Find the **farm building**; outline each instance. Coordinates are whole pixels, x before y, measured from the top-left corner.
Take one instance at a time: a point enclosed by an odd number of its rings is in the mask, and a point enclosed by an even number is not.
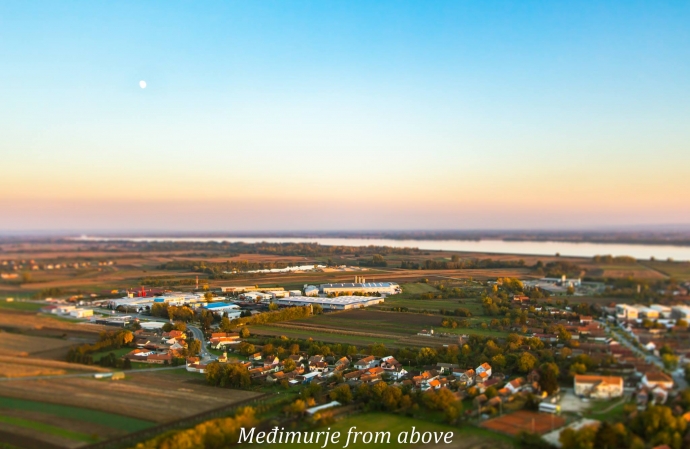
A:
[[[303,306],[317,304],[328,310],[344,310],[371,306],[384,302],[384,298],[378,297],[346,296],[342,296],[333,298],[329,298],[306,296],[292,296],[290,297],[277,299],[275,302],[280,305],[287,306]]]

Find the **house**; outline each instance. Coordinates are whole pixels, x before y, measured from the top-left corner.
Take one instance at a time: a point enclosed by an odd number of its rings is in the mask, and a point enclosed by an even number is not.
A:
[[[343,357],[341,358],[335,362],[334,366],[334,370],[339,371],[341,371],[347,369],[350,365],[350,361],[347,357]]]
[[[322,355],[314,355],[308,359],[308,361],[311,365],[311,363],[323,362],[325,361],[325,357]]]
[[[526,383],[526,382],[525,378],[521,377],[520,377],[506,384],[505,388],[509,390],[511,394],[514,394],[520,391],[525,387]]]
[[[186,337],[186,333],[179,330],[174,329],[169,332],[165,332],[162,334],[163,338],[170,339],[170,338],[181,339],[185,339]]]
[[[280,363],[280,361],[277,356],[271,355],[267,356],[263,363],[263,367],[270,368],[274,367]]]
[[[481,382],[477,384],[477,388],[480,393],[485,393],[488,388],[493,387],[497,387],[500,382],[498,379],[488,379],[487,381]]]
[[[172,361],[172,355],[169,351],[168,353],[160,354],[152,354],[147,357],[146,363],[161,364],[170,364]]]
[[[304,360],[304,357],[300,354],[296,354],[294,355],[290,355],[289,358],[297,364],[298,364]]]
[[[662,372],[656,371],[652,371],[644,374],[642,378],[642,384],[646,387],[652,389],[658,386],[664,389],[669,390],[673,388],[674,382],[672,378],[666,374]]]
[[[346,381],[355,381],[359,380],[363,373],[362,371],[358,370],[357,371],[353,371],[349,373],[347,373],[343,375],[343,379]]]
[[[248,359],[254,361],[258,361],[262,359],[262,353],[261,355],[260,351],[249,356]]]
[[[378,361],[376,360],[374,356],[369,356],[362,359],[361,359],[355,363],[355,368],[358,369],[363,370],[371,368],[378,365]]]
[[[485,362],[483,364],[476,368],[476,374],[479,375],[482,373],[486,373],[487,374],[487,378],[492,376],[492,366]]]
[[[191,364],[187,364],[186,369],[189,372],[202,373],[202,374],[206,372],[206,369],[207,365],[199,362],[195,362]]]
[[[326,362],[322,361],[323,362],[310,362],[309,365],[309,370],[310,372],[314,372],[325,373],[329,371],[329,366]]]
[[[391,356],[387,356],[382,359],[381,367],[383,371],[393,379],[398,380],[408,374],[408,373],[403,367],[401,363]]]
[[[601,399],[608,399],[623,396],[623,378],[616,376],[579,375],[576,375],[574,379],[574,393],[579,396]]]
[[[513,295],[513,302],[522,303],[526,303],[530,301],[530,299],[528,296],[522,295]]]
[[[412,377],[412,381],[415,387],[423,391],[425,391],[432,387],[432,383],[434,388],[440,388],[440,383],[431,382],[438,379],[438,373],[435,371],[423,371],[420,375]]]
[[[474,384],[476,374],[474,369],[469,369],[463,373],[459,376],[458,381],[460,385],[464,385],[465,387],[469,387]]]
[[[310,383],[317,379],[321,376],[321,373],[317,372],[309,372],[311,373],[306,373],[299,376],[296,379],[299,383],[306,384]]]

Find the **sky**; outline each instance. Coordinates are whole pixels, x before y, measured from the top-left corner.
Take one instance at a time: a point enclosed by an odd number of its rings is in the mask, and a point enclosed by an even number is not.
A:
[[[218,231],[418,229],[562,229],[690,223],[690,2],[615,2],[485,1],[268,1],[144,2],[0,2],[0,231]]]

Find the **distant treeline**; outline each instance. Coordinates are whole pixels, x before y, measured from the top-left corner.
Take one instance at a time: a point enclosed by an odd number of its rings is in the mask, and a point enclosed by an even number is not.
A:
[[[467,269],[490,268],[518,268],[525,267],[525,263],[522,259],[515,261],[507,261],[487,259],[469,259],[461,260],[456,260],[443,261],[431,260],[426,260],[422,262],[402,261],[400,268],[407,269],[435,270],[444,269]]]
[[[256,243],[230,242],[177,242],[173,241],[155,242],[145,242],[111,241],[110,244],[116,244],[123,249],[141,251],[199,251],[217,253],[222,253],[230,257],[242,254],[261,254],[279,256],[305,256],[309,257],[346,255],[363,256],[376,254],[389,255],[393,254],[406,255],[419,254],[420,250],[416,248],[403,248],[384,246],[326,246],[315,243],[270,243],[266,242]]]
[[[131,331],[122,329],[114,332],[102,332],[97,342],[92,344],[85,344],[69,349],[66,360],[73,363],[94,364],[91,353],[107,350],[118,349],[130,345],[133,341],[134,337]],[[111,357],[105,359],[110,362]]]
[[[253,270],[276,269],[283,269],[294,264],[282,262],[250,262],[246,260],[238,261],[213,262],[186,260],[177,260],[161,264],[158,268],[165,270],[183,270],[203,273],[215,276],[230,272],[236,271],[241,272]]]
[[[622,256],[602,255],[595,255],[592,260],[596,263],[612,263],[633,264],[638,261],[633,257],[627,256]]]

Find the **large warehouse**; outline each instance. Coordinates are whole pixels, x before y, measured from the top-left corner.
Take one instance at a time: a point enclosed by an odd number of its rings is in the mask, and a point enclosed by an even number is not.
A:
[[[403,292],[397,283],[389,282],[355,282],[353,283],[344,283],[322,284],[319,286],[320,293],[327,295],[329,294],[352,293],[358,292],[363,293],[375,293],[383,295],[391,295]]]
[[[341,310],[352,309],[371,306],[384,302],[384,298],[380,297],[350,296],[341,296],[332,298],[303,296],[293,296],[289,297],[276,299],[274,302],[280,305],[287,306],[302,306],[314,304],[321,305],[324,309],[331,310]]]

